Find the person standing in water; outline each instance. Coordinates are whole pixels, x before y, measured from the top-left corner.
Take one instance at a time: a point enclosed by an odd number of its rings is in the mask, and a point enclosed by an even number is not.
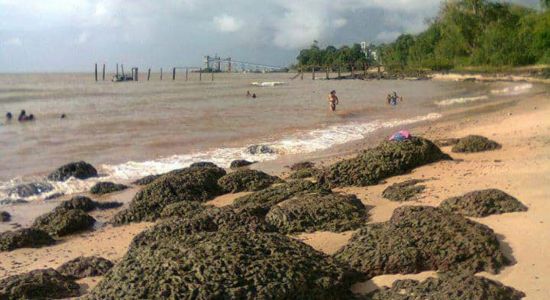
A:
[[[329,95],[328,98],[329,106],[332,112],[334,112],[336,109],[336,105],[340,104],[339,103],[339,100],[337,96],[336,95],[336,91],[334,90],[332,90]]]

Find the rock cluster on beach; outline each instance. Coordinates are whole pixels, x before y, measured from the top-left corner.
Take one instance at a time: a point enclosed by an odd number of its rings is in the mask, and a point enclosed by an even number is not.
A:
[[[272,148],[270,146],[264,145],[252,145],[248,147],[247,148],[247,152],[254,155],[263,154],[272,154],[277,152]]]
[[[128,186],[122,184],[118,184],[111,182],[98,182],[90,189],[90,193],[92,194],[96,194],[101,195],[124,190],[128,188]]]
[[[79,209],[88,212],[97,209],[101,210],[108,209],[116,208],[122,206],[123,204],[119,202],[98,202],[84,196],[75,196],[70,199],[62,202],[58,205],[57,209]]]
[[[319,179],[322,182],[328,183],[331,187],[354,186],[364,186],[377,184],[379,181],[388,177],[402,174],[416,167],[438,161],[442,160],[451,159],[448,155],[443,153],[438,147],[429,140],[418,137],[412,137],[411,139],[403,141],[385,141],[376,147],[362,151],[357,157],[338,162],[324,170]]]
[[[64,165],[60,167],[51,173],[47,176],[48,180],[55,181],[65,181],[72,177],[79,179],[85,179],[98,176],[97,170],[90,164],[83,161],[78,161],[80,162],[75,162]]]
[[[150,244],[144,244],[132,247],[124,257],[91,292],[88,299],[117,299],[186,298],[255,299],[348,299],[352,296],[349,289],[356,278],[344,265],[300,242],[279,234],[236,230],[224,230],[213,232],[200,232],[162,239]]]
[[[62,275],[53,269],[42,269],[8,277],[0,280],[0,299],[12,300],[19,299],[59,299],[79,296],[80,287],[76,282]]]
[[[489,215],[516,212],[527,211],[527,207],[515,198],[508,194],[498,189],[486,189],[477,191],[470,192],[458,197],[449,198],[443,201],[440,205],[442,209],[467,216],[474,217],[484,217]]]
[[[375,292],[367,297],[373,300],[398,300],[421,299],[435,299],[458,300],[466,299],[473,300],[518,300],[526,296],[524,293],[495,281],[482,277],[470,274],[450,273],[444,273],[435,278],[431,277],[421,282],[414,280],[399,280],[393,283],[392,288],[383,288]]]
[[[402,182],[393,184],[389,186],[383,191],[382,196],[387,199],[393,201],[407,201],[413,199],[417,195],[423,192],[426,186],[424,185],[419,185],[417,184],[425,181],[423,180],[413,179]]]
[[[398,274],[417,273],[422,271],[431,270],[443,271],[456,270],[472,273],[483,271],[495,273],[510,262],[500,249],[500,245],[493,231],[487,226],[470,221],[459,215],[447,212],[438,208],[423,206],[407,206],[396,209],[388,222],[369,224],[362,227],[353,236],[349,243],[335,254],[336,258],[348,263],[357,270],[362,272],[369,277],[384,274]]]
[[[485,137],[477,135],[470,135],[459,139],[457,143],[453,147],[451,151],[459,153],[464,152],[469,153],[486,151],[500,149],[501,145],[496,142],[489,139]]]
[[[218,183],[225,192],[232,193],[247,191],[256,191],[267,188],[274,183],[280,181],[278,177],[270,175],[264,172],[256,170],[244,169],[240,169],[224,176],[219,179]]]
[[[58,272],[64,276],[75,279],[79,279],[88,277],[105,275],[113,266],[112,262],[104,258],[95,256],[88,257],[78,257],[74,259],[64,263],[59,267],[57,269]]]
[[[280,232],[285,233],[323,231],[327,231],[340,232],[355,229],[366,223],[368,216],[365,206],[353,195],[345,195],[334,193],[322,195],[314,193],[312,194],[300,195],[284,201],[272,207],[266,215],[266,221]]]
[[[223,189],[218,184],[218,180],[226,174],[225,170],[213,166],[199,167],[196,166],[177,170],[168,173],[147,185],[139,192],[135,196],[131,202],[129,208],[117,214],[113,220],[113,224],[123,224],[131,222],[150,221],[156,220],[167,205],[182,201],[204,201],[209,200],[223,193]]]
[[[38,229],[32,228],[24,228],[13,231],[8,231],[0,233],[0,251],[10,251],[21,248],[39,248],[45,246],[53,245],[55,241],[46,231]]]
[[[39,229],[49,233],[51,236],[60,237],[89,229],[93,226],[96,220],[81,209],[72,209],[56,208],[54,211],[47,213],[35,219],[31,228]]]

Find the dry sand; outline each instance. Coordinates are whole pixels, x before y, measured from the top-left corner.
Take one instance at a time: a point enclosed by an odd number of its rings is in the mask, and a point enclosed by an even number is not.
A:
[[[444,199],[474,190],[488,188],[499,188],[516,197],[530,208],[527,212],[498,215],[474,220],[491,227],[498,235],[503,248],[514,264],[496,275],[481,274],[525,292],[528,299],[545,299],[550,297],[550,209],[550,99],[546,94],[533,99],[525,99],[513,106],[504,106],[498,110],[440,122],[421,128],[414,129],[413,133],[430,138],[460,137],[470,134],[484,135],[501,143],[503,147],[499,150],[475,154],[451,154],[455,160],[440,162],[415,169],[411,173],[391,178],[383,184],[364,188],[350,187],[338,191],[355,194],[370,208],[370,222],[380,222],[388,220],[395,208],[404,205],[438,205]],[[64,262],[81,255],[99,255],[116,261],[123,256],[133,236],[149,227],[151,222],[117,227],[106,226],[97,230],[66,238],[55,246],[38,249],[23,249],[0,253],[0,278],[40,268],[57,267]],[[408,179],[429,179],[424,184],[428,187],[419,198],[411,202],[397,203],[382,198],[381,193],[388,185]],[[332,254],[347,243],[353,232],[342,233],[320,232],[298,235],[294,237],[327,254]],[[355,292],[364,293],[385,285],[390,285],[396,278],[412,278],[421,279],[435,275],[434,271],[411,275],[382,275],[352,287]],[[227,205],[243,193],[219,197],[208,203],[217,206]],[[81,279],[83,290],[93,287],[101,278]],[[102,199],[122,198],[126,203],[136,191],[132,190],[122,195],[114,195]],[[116,210],[107,213],[103,212],[96,215],[100,221],[108,219]],[[450,146],[443,151],[450,153]]]

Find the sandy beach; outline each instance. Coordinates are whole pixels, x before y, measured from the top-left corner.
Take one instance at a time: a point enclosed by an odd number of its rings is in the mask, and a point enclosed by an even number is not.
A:
[[[451,155],[454,160],[438,162],[417,168],[410,173],[389,178],[382,184],[366,187],[348,187],[335,189],[340,192],[354,194],[370,209],[369,223],[388,221],[395,208],[404,205],[423,205],[438,206],[444,199],[480,189],[498,188],[514,196],[529,208],[527,212],[510,213],[471,219],[488,226],[494,230],[506,255],[514,263],[495,275],[484,273],[478,274],[501,282],[525,293],[527,299],[545,299],[550,297],[550,251],[550,241],[547,237],[550,230],[550,217],[547,213],[550,209],[550,131],[550,98],[546,93],[505,105],[480,106],[462,111],[436,122],[413,128],[412,133],[429,139],[456,138],[472,134],[483,135],[502,144],[502,149],[472,154],[451,153],[450,147],[443,147],[443,151]],[[152,225],[152,223],[137,223],[118,227],[102,226],[96,230],[64,238],[54,246],[37,249],[20,249],[9,252],[0,252],[0,278],[41,268],[56,267],[69,260],[81,256],[98,255],[117,262],[124,255],[130,242],[135,235]],[[320,232],[292,235],[297,239],[327,254],[333,254],[348,242],[354,231],[340,233]],[[426,190],[413,202],[393,202],[382,198],[381,193],[388,185],[409,179],[425,179]],[[420,279],[433,276],[436,272],[424,272],[419,274],[405,275],[383,275],[355,285],[352,290],[357,293],[366,293],[382,286],[389,286],[395,279],[406,278]],[[348,156],[366,146],[354,144],[330,156],[320,154],[317,160],[327,164],[342,157]],[[138,189],[132,189],[126,192],[111,194],[96,200],[101,201],[117,200],[128,203]],[[284,170],[289,161],[285,159],[253,166],[258,169]],[[220,196],[208,203],[217,206],[227,205],[243,193]],[[107,222],[120,208],[91,214],[100,222]],[[84,291],[92,288],[102,278],[94,277],[79,281]]]

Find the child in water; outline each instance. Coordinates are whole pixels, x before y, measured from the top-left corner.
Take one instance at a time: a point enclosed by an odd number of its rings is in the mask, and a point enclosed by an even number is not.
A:
[[[336,105],[340,104],[339,103],[338,97],[336,95],[336,91],[334,90],[332,90],[329,95],[328,98],[329,106],[332,112],[334,112],[336,109]]]

